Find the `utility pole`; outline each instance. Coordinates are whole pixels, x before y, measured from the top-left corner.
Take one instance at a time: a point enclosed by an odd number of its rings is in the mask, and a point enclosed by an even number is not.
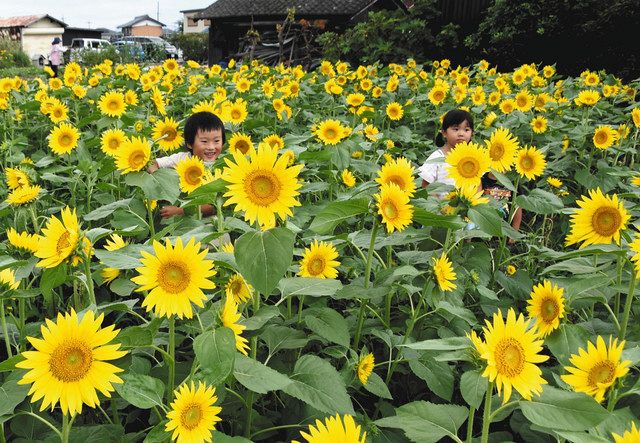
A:
[[[157,15],[156,20],[160,21],[159,20],[159,0],[157,2]]]

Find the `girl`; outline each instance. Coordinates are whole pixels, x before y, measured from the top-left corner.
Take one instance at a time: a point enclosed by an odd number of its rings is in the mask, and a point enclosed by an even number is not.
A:
[[[66,47],[62,46],[60,37],[55,37],[52,43],[49,56],[50,65],[54,73],[54,77],[58,77],[58,70],[63,61],[63,54],[67,49]]]
[[[449,176],[444,158],[446,157],[456,144],[463,142],[469,142],[473,134],[474,126],[473,119],[470,113],[466,111],[458,109],[454,109],[447,112],[443,118],[441,130],[436,139],[436,145],[441,147],[432,153],[418,170],[418,174],[422,179],[422,186],[423,188],[432,183],[440,183],[453,186],[456,182]],[[438,192],[434,194],[437,198],[444,199],[448,193],[446,192]]]

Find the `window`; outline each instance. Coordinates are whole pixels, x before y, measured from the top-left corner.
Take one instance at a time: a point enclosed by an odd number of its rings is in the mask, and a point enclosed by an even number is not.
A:
[[[187,26],[190,27],[196,27],[197,25],[197,21],[192,17],[188,17],[187,20]]]

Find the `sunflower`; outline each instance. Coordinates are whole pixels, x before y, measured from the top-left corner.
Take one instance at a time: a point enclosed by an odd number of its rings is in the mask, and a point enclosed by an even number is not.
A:
[[[395,184],[410,197],[415,193],[416,188],[414,178],[413,176],[414,168],[408,160],[404,157],[400,157],[387,162],[378,172],[378,176],[375,181],[381,185],[391,183]]]
[[[18,232],[13,228],[9,228],[6,233],[7,233],[7,238],[10,244],[16,248],[33,253],[34,253],[38,250],[40,237],[36,234],[30,234],[26,232]]]
[[[634,123],[634,125],[638,128],[640,128],[640,108],[633,108],[631,112],[632,119]]]
[[[402,231],[412,222],[413,212],[413,207],[410,203],[410,199],[408,195],[394,183],[383,184],[380,188],[380,192],[374,196],[377,202],[378,212],[382,217],[382,220],[386,225],[387,230],[389,234],[395,230]]]
[[[517,152],[516,156],[515,167],[516,170],[520,175],[532,180],[541,175],[546,167],[546,161],[543,154],[539,150],[532,146],[532,147],[525,146]]]
[[[515,154],[519,146],[517,138],[507,129],[503,128],[499,128],[494,130],[489,139],[485,141],[488,153],[491,160],[490,167],[495,170],[502,173],[510,170],[515,160]]]
[[[244,77],[240,77],[235,83],[235,87],[236,89],[239,93],[243,93],[249,91],[251,87],[252,83],[249,79]]]
[[[102,114],[112,117],[119,117],[123,115],[126,110],[126,103],[124,94],[120,92],[115,91],[111,91],[102,95],[98,102],[98,105]]]
[[[616,443],[636,443],[640,442],[640,429],[636,428],[635,422],[631,422],[631,429],[625,431],[623,435],[621,436],[615,433],[611,433]]]
[[[534,97],[527,89],[522,90],[515,96],[514,103],[515,108],[523,112],[529,112],[534,105]]]
[[[117,234],[112,234],[110,238],[106,241],[104,249],[108,251],[114,251],[122,248],[126,246],[127,244],[121,236]],[[112,281],[120,275],[120,270],[115,268],[106,267],[101,270],[101,276],[104,283],[108,283]]]
[[[512,99],[506,99],[501,102],[500,103],[500,109],[503,114],[508,114],[512,113],[515,109],[515,101]]]
[[[162,66],[167,73],[180,70],[179,69],[179,65],[175,59],[169,58],[164,61],[163,66]]]
[[[390,103],[386,106],[385,111],[388,117],[392,120],[397,121],[399,120],[403,117],[404,113],[403,106],[396,102],[391,102],[393,103]]]
[[[516,267],[512,265],[508,265],[506,269],[507,274],[511,276],[512,275],[514,275],[517,271]]]
[[[193,114],[201,112],[208,112],[214,114],[218,113],[217,112],[216,108],[213,102],[204,100],[204,101],[199,102],[194,105],[191,110],[192,115]]]
[[[212,289],[216,286],[209,278],[217,273],[213,268],[213,261],[204,259],[209,249],[200,252],[201,245],[191,238],[187,244],[183,246],[182,239],[178,237],[174,247],[167,238],[165,246],[154,240],[153,245],[155,255],[141,250],[142,257],[141,262],[143,266],[135,269],[141,274],[130,280],[141,286],[136,291],[150,291],[141,305],[146,308],[147,312],[153,309],[156,315],[169,317],[175,315],[181,318],[185,317],[191,318],[193,314],[191,302],[202,308],[206,298],[201,289]]]
[[[160,120],[154,125],[152,136],[154,140],[158,142],[159,147],[164,151],[172,151],[181,147],[184,141],[183,134],[178,128],[178,122],[168,116],[164,120]]]
[[[301,431],[301,436],[309,443],[328,443],[332,442],[365,443],[366,439],[366,432],[361,433],[361,426],[356,424],[352,416],[346,413],[343,418],[336,413],[336,416],[325,418],[324,422],[316,420],[315,425],[309,425],[309,432]],[[292,443],[300,443],[293,439]]]
[[[20,169],[14,168],[6,168],[5,170],[7,187],[12,190],[14,190],[30,184],[29,178],[25,172]]]
[[[583,105],[590,106],[594,106],[600,99],[600,92],[593,90],[584,90],[579,93],[577,97],[574,101],[578,106]]]
[[[6,202],[10,205],[17,206],[29,203],[37,199],[41,190],[41,187],[37,185],[28,185],[16,189],[11,192],[7,197]]]
[[[165,426],[165,431],[169,432],[173,431],[172,438],[179,443],[186,442],[212,442],[212,432],[217,422],[221,420],[219,416],[222,408],[214,405],[218,399],[215,393],[215,387],[199,382],[198,387],[192,382],[188,384],[184,384],[175,390],[175,398],[171,405],[171,409],[167,414],[168,422]]]
[[[566,239],[566,246],[581,242],[580,248],[593,244],[610,244],[614,241],[620,245],[620,234],[625,228],[630,216],[616,194],[611,197],[603,194],[599,188],[589,191],[589,197],[582,195],[582,200],[576,201],[579,207],[571,217],[571,232]]]
[[[135,91],[131,90],[127,90],[125,93],[125,103],[127,103],[127,105],[134,106],[138,104],[138,97]]]
[[[220,318],[223,325],[233,331],[235,336],[236,349],[247,357],[249,347],[248,340],[240,335],[247,328],[237,322],[241,319],[241,315],[238,311],[238,307],[233,297],[226,296],[224,306],[220,314]]]
[[[62,103],[57,103],[50,109],[48,114],[50,119],[53,123],[59,123],[68,119],[68,108]]]
[[[640,233],[636,233],[635,238],[629,245],[630,251],[635,253],[631,258],[632,261],[635,262],[636,277],[640,280]]]
[[[250,299],[252,295],[253,290],[252,286],[248,284],[242,276],[238,272],[229,279],[225,288],[225,292],[227,297],[232,297],[238,304],[246,301]]]
[[[344,185],[350,188],[354,186],[355,186],[356,180],[355,176],[348,169],[344,169],[341,174],[341,178]]]
[[[276,134],[271,134],[263,139],[261,143],[265,143],[268,145],[273,149],[279,149],[277,150],[283,149],[285,145],[284,140],[283,138]]]
[[[428,98],[432,104],[437,105],[435,106],[442,104],[446,97],[447,93],[447,89],[442,86],[437,85],[430,89],[428,94]]]
[[[150,159],[151,153],[151,147],[150,142],[143,137],[132,137],[124,142],[116,155],[116,167],[120,170],[121,174],[125,174],[142,170],[146,166]]]
[[[541,116],[537,116],[531,120],[530,125],[532,128],[533,132],[540,134],[540,133],[544,133],[547,129],[548,125],[548,121],[545,117]]]
[[[321,141],[326,145],[337,145],[341,140],[349,135],[348,128],[342,126],[341,121],[329,119],[322,122],[318,125],[316,129],[312,131],[320,141]]]
[[[336,260],[338,257],[338,252],[332,244],[327,242],[319,242],[315,239],[309,248],[305,248],[303,257],[300,263],[300,270],[298,274],[303,277],[323,278],[328,278],[335,279],[338,274],[337,268],[341,263]]]
[[[551,186],[555,188],[560,188],[563,186],[563,182],[559,179],[555,177],[548,177],[547,179],[547,183]]]
[[[480,148],[480,146],[472,142],[462,142],[455,146],[446,157],[449,175],[454,179],[456,186],[460,187],[469,186],[474,186],[476,187],[480,185],[482,175],[489,171],[491,159],[487,150]]]
[[[83,403],[93,408],[99,405],[98,390],[108,398],[114,389],[112,384],[124,382],[116,375],[123,370],[107,362],[123,357],[127,351],[119,351],[120,344],[107,344],[115,338],[119,331],[112,325],[105,328],[100,328],[105,314],[101,314],[96,318],[92,310],[87,310],[80,321],[73,308],[70,313],[65,314],[59,313],[56,322],[46,319],[46,325],[41,325],[42,339],[27,337],[35,350],[21,353],[26,360],[17,363],[16,367],[29,370],[18,382],[18,384],[32,384],[29,393],[32,403],[42,398],[41,411],[51,405],[52,410],[59,401],[63,414],[74,415],[82,412]]]
[[[49,135],[48,140],[48,144],[53,153],[59,155],[68,154],[77,146],[77,142],[80,136],[78,130],[70,124],[63,123],[52,130]]]
[[[542,390],[542,385],[548,383],[541,377],[542,371],[535,364],[545,362],[549,357],[538,353],[542,350],[543,341],[539,337],[536,329],[528,329],[529,324],[521,313],[517,318],[514,310],[510,308],[507,313],[506,323],[500,310],[493,315],[493,323],[485,320],[487,326],[483,328],[485,342],[478,350],[482,359],[486,360],[487,366],[482,375],[495,383],[499,394],[504,388],[503,405],[508,401],[514,388],[527,400],[531,399],[532,393],[539,394]]]
[[[375,363],[374,355],[372,353],[368,353],[360,358],[357,367],[357,374],[360,381],[365,386],[370,376],[373,371]]]
[[[11,269],[6,268],[1,270],[0,271],[0,290],[14,290],[18,288],[20,281],[15,279],[15,272]]]
[[[537,327],[541,337],[545,337],[559,327],[560,319],[564,317],[564,305],[563,288],[553,284],[548,280],[544,280],[543,283],[534,286],[529,298],[527,309],[530,318],[535,320],[535,326]]]
[[[603,150],[611,147],[617,138],[616,133],[610,126],[603,125],[596,128],[593,137],[593,142],[596,147]]]
[[[439,287],[441,291],[451,291],[457,288],[456,284],[452,283],[456,278],[456,273],[454,272],[452,264],[445,253],[443,252],[439,259],[433,258],[433,272],[436,278]]]
[[[447,196],[450,205],[455,207],[461,203],[467,206],[476,206],[480,204],[486,204],[490,201],[485,197],[483,197],[483,191],[473,186],[464,186],[466,187],[457,188]]]
[[[353,93],[346,96],[346,102],[349,106],[356,107],[360,106],[365,100],[365,98],[364,94],[358,93]]]
[[[42,230],[42,235],[39,242],[38,249],[33,255],[41,259],[37,264],[38,267],[45,268],[52,268],[57,266],[69,257],[76,249],[78,245],[80,232],[78,220],[76,214],[76,210],[71,211],[68,206],[61,211],[61,220],[54,215],[47,221],[46,226]]]
[[[237,99],[228,109],[228,119],[231,123],[235,124],[239,124],[245,121],[248,115],[247,106],[247,102],[242,99]]]
[[[180,188],[182,192],[190,193],[209,181],[206,173],[205,166],[202,160],[195,156],[182,159],[176,166],[176,172],[178,173],[180,181]]]
[[[245,211],[245,219],[252,223],[257,220],[260,225],[266,227],[274,227],[276,214],[283,220],[288,216],[293,216],[291,208],[300,204],[295,197],[299,194],[298,190],[301,186],[298,177],[303,165],[286,166],[287,158],[283,156],[277,157],[278,150],[265,145],[260,145],[257,151],[251,150],[249,159],[239,152],[232,152],[233,160],[225,158],[226,166],[223,173],[223,180],[229,182],[228,192],[223,195],[227,198],[223,206],[235,205],[234,212]]]
[[[612,386],[617,379],[627,374],[631,361],[620,361],[625,341],[621,341],[618,346],[618,340],[610,337],[608,347],[602,337],[598,335],[595,347],[589,340],[586,351],[582,348],[578,348],[578,354],[572,354],[569,360],[573,366],[564,367],[571,374],[561,375],[562,380],[568,384],[577,392],[582,392],[594,397],[596,401],[602,402],[608,388]]]
[[[116,156],[120,148],[126,139],[126,134],[120,129],[108,129],[102,133],[101,138],[101,150],[106,154],[112,157]]]

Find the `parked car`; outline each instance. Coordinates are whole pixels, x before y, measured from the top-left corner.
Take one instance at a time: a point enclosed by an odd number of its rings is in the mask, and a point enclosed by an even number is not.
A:
[[[76,61],[81,59],[80,53],[83,51],[101,51],[111,47],[111,43],[107,40],[92,38],[75,38],[71,40],[71,45],[69,46],[70,52],[69,59]]]
[[[113,44],[122,44],[122,42],[139,43],[144,50],[145,54],[149,55],[158,50],[159,49],[165,51],[168,58],[181,59],[182,57],[181,51],[166,41],[159,37],[141,36],[125,36]]]
[[[113,42],[113,45],[120,54],[125,54],[130,56],[138,60],[145,60],[145,52],[143,47],[140,43],[120,40]]]

